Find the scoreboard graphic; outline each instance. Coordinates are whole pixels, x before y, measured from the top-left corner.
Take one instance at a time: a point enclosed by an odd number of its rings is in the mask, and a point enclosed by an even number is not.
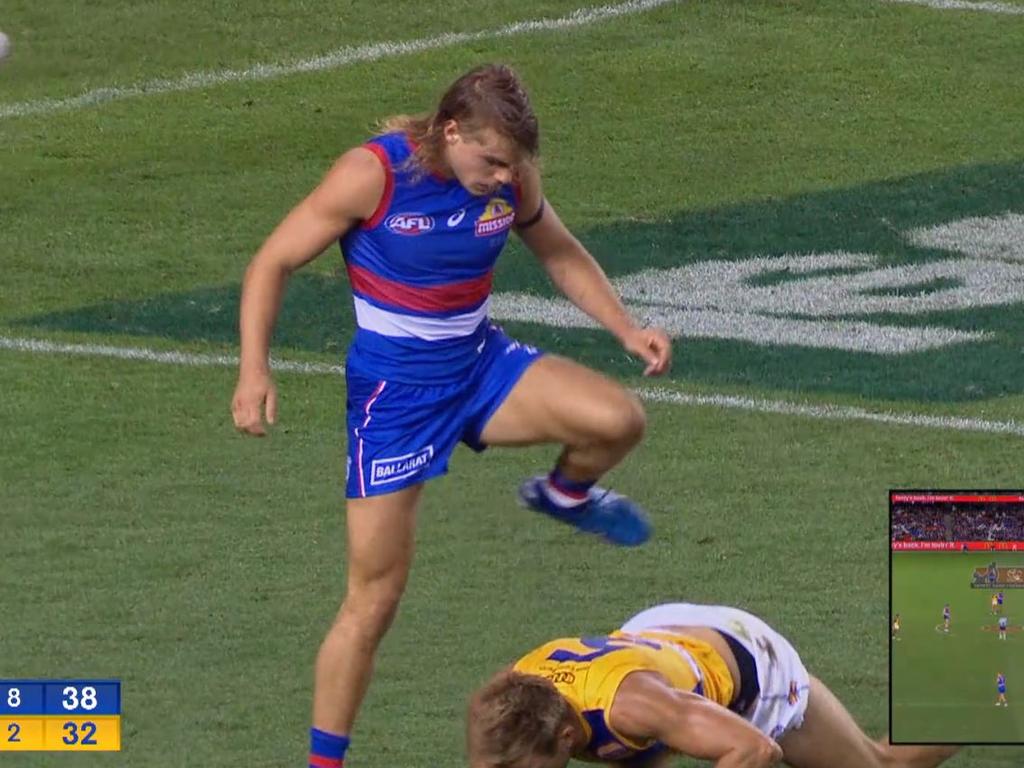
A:
[[[116,680],[0,680],[0,751],[121,751],[121,682]]]

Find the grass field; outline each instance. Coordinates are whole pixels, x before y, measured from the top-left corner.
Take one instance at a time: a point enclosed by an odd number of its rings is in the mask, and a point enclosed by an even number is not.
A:
[[[554,636],[607,630],[650,603],[678,598],[741,605],[778,627],[873,735],[888,730],[888,488],[1019,486],[1024,416],[1024,184],[1024,107],[1014,66],[1024,43],[1020,1],[967,11],[867,0],[623,3],[615,12],[577,13],[581,0],[524,0],[516,4],[287,1],[128,3],[123,0],[6,0],[0,23],[14,44],[0,75],[0,677],[112,677],[124,681],[124,751],[72,758],[85,766],[296,766],[305,759],[313,657],[344,589],[344,379],[321,369],[341,362],[353,325],[345,275],[334,250],[294,279],[275,340],[276,357],[303,364],[279,375],[281,422],[267,441],[242,440],[229,423],[240,274],[264,236],[344,149],[363,140],[379,117],[429,107],[449,81],[473,64],[499,59],[517,66],[530,88],[540,120],[547,199],[605,266],[635,313],[676,333],[676,365],[656,393],[607,336],[570,316],[523,247],[510,246],[496,273],[495,313],[511,334],[614,374],[647,394],[650,428],[644,443],[608,481],[650,508],[657,536],[640,551],[614,551],[519,510],[512,499],[518,481],[549,466],[554,449],[455,454],[451,475],[430,485],[420,519],[418,561],[355,734],[349,765],[426,767],[460,762],[464,698],[477,683],[530,647]],[[948,764],[976,768],[1020,765],[1024,750],[987,747],[969,749]],[[903,646],[948,650],[927,626],[937,612],[928,601],[924,625],[907,617]],[[54,755],[3,755],[5,766],[54,766]],[[994,711],[988,672],[970,680],[986,705]]]
[[[1005,590],[1004,614],[1010,619],[1007,641],[998,640],[997,617],[991,614],[991,590],[970,588],[974,568],[988,565],[993,555],[953,553],[894,553],[892,565],[893,610],[901,613],[903,623],[900,640],[892,643],[892,732],[894,739],[905,742],[978,742],[1024,743],[1024,716],[1014,702],[1015,679],[1024,675],[1024,660],[1021,653],[1024,593],[1014,589]],[[1008,708],[995,707],[996,694],[995,677],[1000,672],[1006,675]],[[1024,566],[1024,555],[1000,554],[995,558],[1001,567]],[[942,632],[942,606],[948,602],[951,610],[951,626],[948,634]]]

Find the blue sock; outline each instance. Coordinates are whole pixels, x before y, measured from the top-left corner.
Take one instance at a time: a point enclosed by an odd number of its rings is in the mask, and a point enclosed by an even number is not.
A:
[[[346,751],[349,745],[349,737],[325,732],[314,727],[310,729],[310,743],[309,768],[342,768]]]

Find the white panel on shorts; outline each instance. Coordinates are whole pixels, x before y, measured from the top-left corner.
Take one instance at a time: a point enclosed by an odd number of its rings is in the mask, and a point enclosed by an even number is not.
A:
[[[760,692],[756,706],[743,716],[763,733],[777,740],[787,731],[797,728],[802,724],[808,701],[809,675],[793,646],[781,635],[756,616],[733,607],[684,603],[669,603],[645,610],[628,620],[621,628],[626,632],[637,632],[677,626],[705,626],[730,635],[752,654],[757,669]]]

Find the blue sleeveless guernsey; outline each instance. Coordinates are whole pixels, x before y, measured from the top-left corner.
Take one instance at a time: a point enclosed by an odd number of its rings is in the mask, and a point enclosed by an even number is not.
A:
[[[348,448],[346,494],[350,499],[390,493],[446,473],[451,453],[460,442],[483,451],[482,431],[528,367],[542,354],[536,349],[511,339],[487,320],[494,264],[506,242],[516,215],[517,194],[512,185],[503,185],[492,194],[475,196],[457,181],[419,172],[409,161],[413,148],[404,134],[386,134],[363,145],[378,156],[386,172],[385,191],[374,215],[340,239],[354,299],[357,330],[348,353],[346,369]]]
[[[340,239],[354,298],[357,331],[349,351],[348,364],[360,372],[386,379],[420,384],[459,380],[474,365],[485,330],[494,265],[506,242],[516,214],[517,193],[513,185],[503,185],[491,195],[475,196],[455,180],[419,171],[410,159],[414,148],[404,133],[393,133],[374,138],[363,146],[378,155],[387,175],[384,194],[374,215]]]

